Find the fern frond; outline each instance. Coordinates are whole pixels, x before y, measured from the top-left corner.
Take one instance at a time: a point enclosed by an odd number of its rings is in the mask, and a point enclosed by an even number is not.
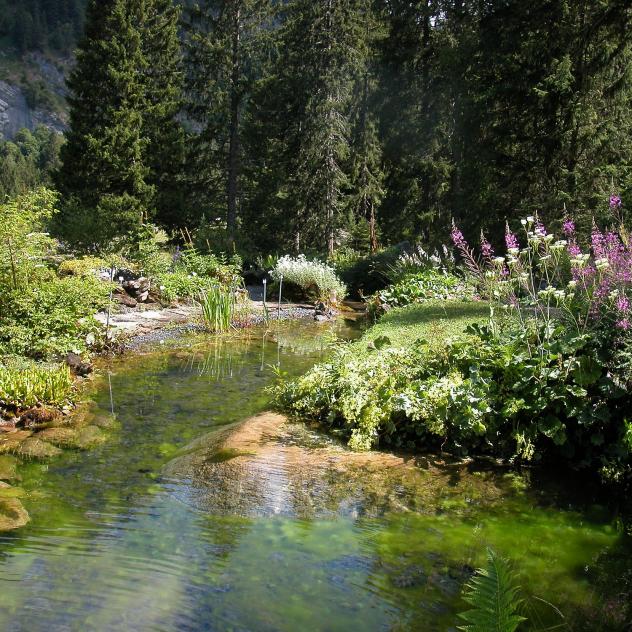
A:
[[[507,561],[500,557],[492,550],[488,549],[486,567],[478,570],[465,587],[464,600],[473,608],[459,615],[467,624],[458,628],[465,632],[514,632],[525,619],[517,613],[523,601],[520,597],[520,588],[515,583],[515,577]]]

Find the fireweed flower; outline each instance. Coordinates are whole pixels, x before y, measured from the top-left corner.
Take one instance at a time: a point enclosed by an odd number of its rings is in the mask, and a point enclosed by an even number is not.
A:
[[[619,297],[616,303],[617,309],[620,312],[625,313],[629,312],[630,306],[630,302],[628,298],[624,296],[620,297]]]
[[[615,210],[621,207],[622,203],[622,202],[621,198],[617,195],[612,195],[610,196],[609,201],[610,209]]]
[[[505,240],[506,246],[508,250],[512,250],[519,249],[519,244],[518,239],[516,235],[510,231],[508,224],[506,225]]]
[[[489,260],[494,256],[494,251],[492,246],[481,231],[481,250],[483,257]]]
[[[623,318],[616,323],[616,326],[620,329],[621,329],[625,331],[629,330],[631,326],[630,320],[627,318]]]
[[[564,221],[563,226],[563,230],[564,234],[568,237],[572,237],[575,233],[576,228],[574,222],[570,219],[568,219]]]
[[[457,248],[463,249],[469,247],[462,233],[453,222],[453,227],[451,233],[451,237],[452,241]]]

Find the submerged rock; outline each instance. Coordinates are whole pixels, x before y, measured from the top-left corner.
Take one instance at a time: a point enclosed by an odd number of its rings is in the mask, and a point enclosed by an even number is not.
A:
[[[12,492],[16,490],[6,483],[0,482],[0,532],[16,529],[24,526],[29,522],[30,518],[28,513],[25,509],[20,500]]]
[[[61,450],[57,447],[38,438],[34,437],[29,437],[19,444],[16,450],[16,454],[23,457],[35,459],[44,459],[53,457],[61,454]]]
[[[452,493],[476,493],[487,502],[493,502],[503,494],[490,479],[470,476],[463,466],[442,463],[436,466],[430,465],[427,459],[381,452],[356,453],[303,424],[290,422],[283,415],[264,413],[245,421],[211,433],[190,444],[181,455],[167,465],[163,475],[172,482],[171,491],[184,502],[206,512],[246,515],[283,515],[305,517],[376,516],[391,512],[413,511],[434,513],[442,501],[448,487]]]
[[[8,455],[0,455],[0,480],[2,481],[19,480],[19,476],[17,472],[18,460],[14,456]]]

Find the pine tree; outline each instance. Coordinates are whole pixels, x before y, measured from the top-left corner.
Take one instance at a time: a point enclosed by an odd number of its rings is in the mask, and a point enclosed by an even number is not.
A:
[[[178,119],[183,107],[182,96],[183,83],[182,52],[179,31],[181,9],[170,0],[144,0],[142,7],[141,25],[142,31],[142,48],[146,71],[144,78],[145,99],[142,134],[147,143],[146,162],[149,169],[147,181],[155,190],[156,223],[169,227],[187,226],[189,217],[184,206],[185,198],[182,177],[184,166],[184,130]]]
[[[374,100],[377,84],[376,69],[377,59],[376,55],[377,43],[384,33],[381,22],[370,0],[365,0],[361,7],[364,28],[363,39],[357,44],[361,48],[361,60],[354,93],[354,102],[353,115],[355,119],[352,138],[350,180],[350,204],[354,220],[367,220],[369,228],[369,238],[368,249],[374,254],[378,248],[377,223],[376,210],[384,197],[384,173],[382,167],[382,147],[377,128],[377,122],[374,110]]]
[[[345,203],[343,191],[348,185],[348,175],[344,168],[349,157],[350,143],[350,103],[354,81],[360,62],[358,44],[362,37],[362,16],[357,0],[296,0],[289,8],[285,45],[288,51],[287,65],[293,75],[292,80],[295,95],[292,145],[296,147],[296,157],[289,173],[289,194],[294,199],[297,249],[301,238],[309,245],[323,248],[331,254],[335,246],[335,235],[342,222]]]

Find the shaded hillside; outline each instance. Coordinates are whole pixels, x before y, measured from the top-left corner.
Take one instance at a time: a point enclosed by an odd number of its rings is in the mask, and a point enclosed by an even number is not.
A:
[[[72,63],[72,53],[83,30],[86,0],[0,0],[0,137],[12,139],[21,128],[33,129],[40,124],[59,131],[64,131],[67,119],[65,76]]]

